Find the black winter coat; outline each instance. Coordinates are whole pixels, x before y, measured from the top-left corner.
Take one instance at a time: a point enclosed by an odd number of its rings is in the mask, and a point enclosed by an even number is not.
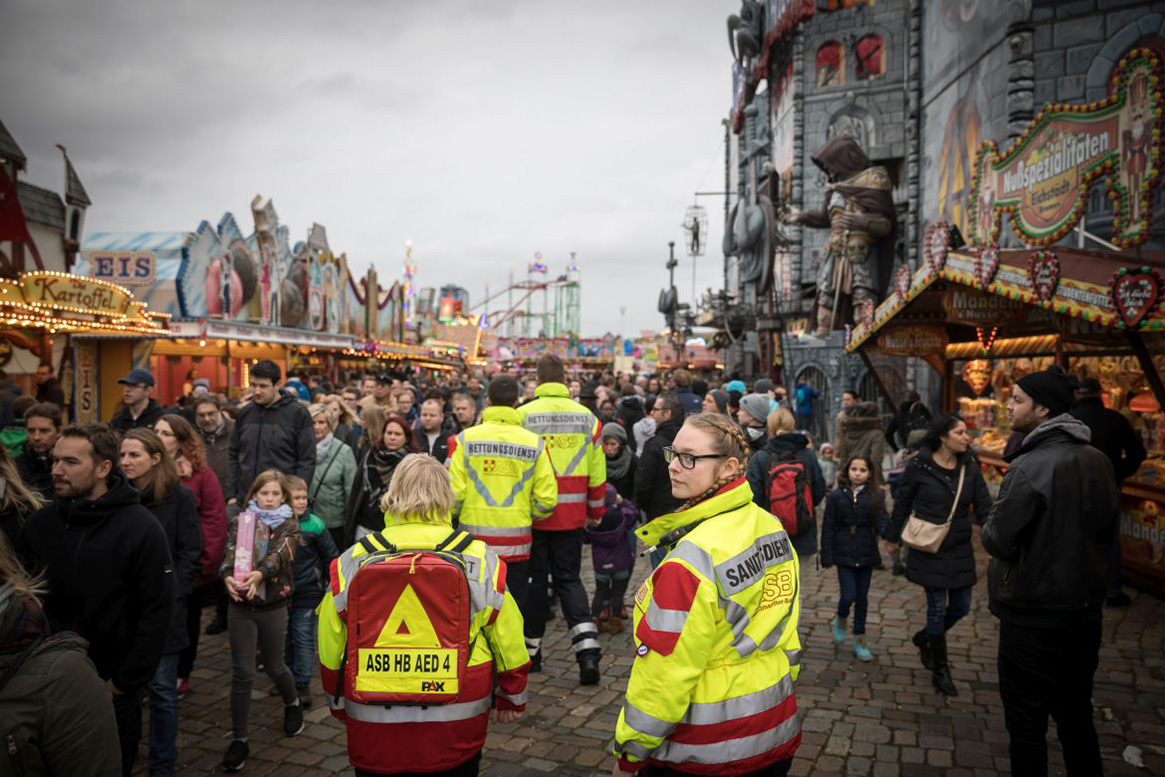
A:
[[[635,478],[635,503],[649,520],[675,511],[684,502],[672,496],[669,474],[667,473],[668,464],[664,461],[662,448],[671,446],[677,433],[682,426],[682,420],[672,419],[658,426],[655,435],[645,443],[643,453],[640,458]]]
[[[331,563],[340,555],[330,532],[319,517],[314,515],[299,519],[301,535],[293,560],[294,588],[291,603],[292,608],[307,608],[314,609],[324,597],[328,584]]]
[[[26,445],[23,452],[15,458],[21,477],[25,485],[39,493],[46,500],[52,500],[55,495],[51,470],[52,466],[51,451],[45,456],[39,456]]]
[[[443,463],[449,458],[448,450],[450,437],[456,436],[457,433],[452,426],[444,423],[430,447],[427,435],[419,426],[413,427],[412,434],[416,448]]]
[[[152,429],[156,421],[166,414],[165,409],[161,407],[157,401],[151,398],[140,416],[134,419],[128,406],[123,404],[111,420],[109,425],[114,431],[123,432],[136,428],[148,428]]]
[[[257,475],[268,469],[275,469],[287,475],[296,475],[311,484],[316,458],[316,447],[312,420],[306,408],[298,400],[282,393],[270,406],[263,406],[253,402],[243,407],[237,416],[228,451],[228,477],[223,491],[227,499],[236,498],[241,505]]]
[[[195,579],[201,567],[202,535],[199,511],[191,491],[181,484],[176,484],[160,502],[155,503],[151,490],[142,494],[142,501],[162,526],[167,538],[170,555],[174,564],[176,588],[176,606],[163,654],[177,653],[187,647],[189,642],[186,626],[186,598],[193,589]]]
[[[616,416],[617,422],[631,435],[632,426],[646,416],[645,404],[642,398],[637,395],[623,397],[619,400]]]
[[[1071,416],[1079,420],[1088,427],[1091,433],[1090,444],[1108,457],[1113,467],[1117,481],[1121,482],[1135,474],[1146,457],[1146,452],[1141,438],[1132,427],[1128,420],[1119,412],[1106,408],[1100,398],[1089,398],[1079,400],[1070,412]]]
[[[36,389],[36,399],[38,403],[42,403],[46,402],[55,404],[63,410],[65,407],[65,399],[63,390],[56,378],[51,378],[44,383],[38,385]]]
[[[794,456],[804,464],[809,480],[813,508],[820,504],[826,493],[826,484],[819,464],[813,452],[808,449],[808,440],[804,435],[789,433],[768,440],[764,447],[751,456],[747,471],[747,480],[754,493],[754,503],[766,510],[770,507],[766,484],[768,473],[773,465],[773,457],[777,455]],[[818,552],[816,518],[812,517],[808,527],[790,538],[798,557],[808,557]]]
[[[175,609],[176,582],[165,532],[153,514],[141,504],[138,492],[117,469],[108,477],[109,491],[97,500],[59,500],[30,515],[22,530],[22,541],[36,570],[46,570],[48,589],[43,605],[54,631],[73,630],[89,641],[88,652],[102,679],[111,679],[119,689],[130,691],[144,686],[152,677],[165,648]]]
[[[977,460],[970,450],[959,456],[958,466],[967,468],[963,490],[948,533],[936,554],[910,550],[907,555],[906,574],[908,580],[924,587],[950,589],[973,586],[977,579],[972,541],[972,528],[969,510],[973,505],[977,521],[983,522],[991,511],[992,501]],[[934,523],[944,523],[950,514],[958,482],[958,470],[944,470],[935,463],[932,450],[925,447],[907,464],[903,484],[894,508],[886,539],[899,543],[902,531],[911,513]]]
[[[1001,485],[998,499],[983,527],[982,544],[992,557],[987,574],[991,611],[1003,621],[1033,628],[1061,627],[1082,616],[1100,617],[1100,605],[1105,596],[1120,493],[1109,459],[1089,444],[1089,428],[1066,413],[1045,422],[1027,435],[1019,451],[1010,458],[1010,466]]]
[[[856,494],[846,485],[832,491],[826,501],[822,527],[820,564],[825,568],[835,565],[841,567],[876,567],[882,562],[876,539],[884,535],[889,521],[885,506],[884,499],[876,501],[869,488],[864,488]]]
[[[925,430],[931,421],[931,412],[920,402],[903,402],[893,417],[885,432],[885,438],[894,452],[905,446],[910,433],[916,430]]]

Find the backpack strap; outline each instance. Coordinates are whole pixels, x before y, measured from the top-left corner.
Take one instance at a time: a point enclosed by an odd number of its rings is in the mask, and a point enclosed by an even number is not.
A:
[[[384,547],[380,548],[376,547],[371,541],[372,534],[367,535],[363,538],[358,543],[365,551],[369,555],[382,552],[396,553],[397,548],[385,538],[382,533],[378,532],[375,535],[377,539]]]
[[[445,551],[460,554],[474,541],[474,537],[468,533],[464,532],[454,531],[444,540],[434,548],[437,551]]]
[[[338,671],[338,678],[332,706],[335,708],[339,707],[340,700],[343,695],[348,651],[348,643],[346,638]]]

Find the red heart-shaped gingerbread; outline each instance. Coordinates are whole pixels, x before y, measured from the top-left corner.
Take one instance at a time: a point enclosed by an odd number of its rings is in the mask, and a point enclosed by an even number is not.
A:
[[[1049,301],[1055,293],[1060,277],[1060,266],[1058,257],[1054,252],[1042,250],[1034,253],[1029,261],[1028,272],[1034,290],[1038,298],[1043,301]]]
[[[912,277],[909,266],[901,263],[895,272],[893,279],[893,288],[899,297],[903,299],[908,295],[910,289]]]
[[[1147,271],[1143,268],[1116,275],[1110,286],[1110,297],[1117,312],[1123,322],[1130,328],[1138,327],[1146,316],[1157,308],[1161,294],[1161,282],[1159,276],[1151,270]]]
[[[925,243],[925,252],[926,258],[936,272],[942,270],[946,263],[949,247],[949,225],[942,221],[928,225]]]
[[[984,247],[980,253],[977,262],[977,273],[978,279],[985,290],[992,282],[1000,263],[1000,254],[998,246],[992,244]]]

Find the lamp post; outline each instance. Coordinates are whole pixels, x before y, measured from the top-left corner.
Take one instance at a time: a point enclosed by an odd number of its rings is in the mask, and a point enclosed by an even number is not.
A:
[[[675,259],[674,252],[675,241],[669,241],[669,260],[666,266],[669,271],[669,289],[675,290],[674,277],[675,269],[678,265],[678,261]],[[679,334],[677,331],[677,313],[674,309],[669,316],[668,323],[673,344],[676,350],[677,359],[678,358],[680,346],[679,339]]]

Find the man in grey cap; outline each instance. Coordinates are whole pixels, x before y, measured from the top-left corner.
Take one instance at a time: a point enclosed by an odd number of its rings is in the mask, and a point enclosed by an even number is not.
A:
[[[152,398],[152,391],[156,382],[149,371],[138,368],[130,371],[130,373],[116,382],[124,386],[123,397],[123,404],[111,419],[110,426],[113,430],[122,433],[135,428],[153,428],[155,422],[164,415],[164,411],[157,401]]]

